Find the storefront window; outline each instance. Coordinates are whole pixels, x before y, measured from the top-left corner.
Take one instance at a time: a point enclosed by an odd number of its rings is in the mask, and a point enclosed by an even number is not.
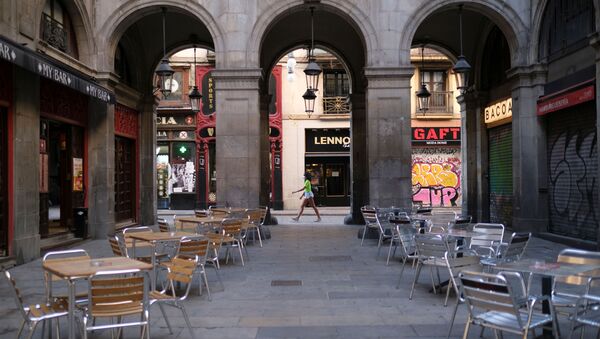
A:
[[[173,142],[171,145],[171,153],[169,185],[172,189],[168,191],[174,193],[191,192],[195,192],[195,144],[191,142]]]
[[[209,194],[208,199],[209,203],[216,203],[216,164],[216,145],[214,141],[209,143],[209,163],[208,167],[209,179]]]

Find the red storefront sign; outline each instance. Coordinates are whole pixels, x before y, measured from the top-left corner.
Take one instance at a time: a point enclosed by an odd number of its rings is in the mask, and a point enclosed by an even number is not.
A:
[[[590,85],[572,92],[567,93],[547,99],[542,98],[538,101],[537,106],[537,115],[543,115],[576,105],[581,103],[589,101],[594,100],[595,96],[594,85]]]
[[[461,136],[460,131],[460,127],[412,127],[412,144],[417,145],[460,145],[460,140]]]

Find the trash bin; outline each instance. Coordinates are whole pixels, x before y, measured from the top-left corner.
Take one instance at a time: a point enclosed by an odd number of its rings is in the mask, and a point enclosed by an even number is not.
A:
[[[88,237],[88,209],[84,207],[78,207],[73,209],[74,215],[73,221],[74,233],[75,237],[84,239]]]

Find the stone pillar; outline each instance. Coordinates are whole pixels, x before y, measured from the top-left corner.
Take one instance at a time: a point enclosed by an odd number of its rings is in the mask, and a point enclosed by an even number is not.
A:
[[[18,67],[14,67],[14,104],[13,127],[13,184],[14,190],[11,202],[13,211],[14,221],[12,252],[19,264],[33,260],[40,256],[39,213],[39,145],[40,134],[39,130],[40,120],[39,114],[40,108],[40,80],[37,75]]]
[[[367,149],[367,115],[365,102],[366,98],[365,93],[353,93],[351,96],[352,109],[351,122],[352,153],[351,160],[351,208],[350,215],[345,218],[345,224],[364,224],[360,208],[369,203],[369,179]]]
[[[590,41],[591,46],[595,48],[596,54],[595,60],[596,70],[596,113],[596,131],[597,131],[596,135],[599,136],[600,134],[600,85],[600,34],[597,32],[591,36]],[[597,233],[597,247],[600,251],[600,229]],[[600,190],[597,190],[596,194],[600,195]],[[596,177],[600,178],[600,173],[598,173]],[[600,162],[600,155],[597,160]],[[596,8],[597,13],[600,9]],[[599,172],[600,170],[600,166],[598,166]],[[600,196],[597,200],[600,201]],[[598,206],[595,207],[598,208]]]
[[[473,92],[469,92],[462,95],[457,98],[461,108],[461,161],[462,165],[461,170],[461,190],[462,198],[461,213],[464,215],[471,215],[475,221],[488,220],[484,217],[483,208],[487,203],[489,209],[489,198],[486,194],[488,165],[487,158],[487,140],[482,140],[487,137],[485,129],[485,125],[482,121],[481,112],[481,105],[478,94]]]
[[[533,66],[514,68],[509,71],[509,78],[513,81],[512,92],[512,98],[513,168],[513,230],[518,231],[547,232],[548,217],[547,204],[546,149],[546,136],[542,121],[537,117],[537,98],[543,94],[543,85],[545,81],[545,70],[538,64]]]
[[[393,206],[410,209],[412,205],[411,162],[411,91],[410,80],[413,74],[413,66],[393,68],[365,68],[365,75],[368,81],[367,94],[367,116],[366,120],[367,130],[366,136],[369,183],[369,204],[380,207]]]
[[[155,225],[157,216],[157,200],[156,177],[156,111],[155,109],[157,105],[155,96],[145,97],[139,109],[140,113],[139,153],[140,171],[138,179],[140,184],[140,218],[139,223],[142,225]]]
[[[219,205],[228,204],[235,207],[255,207],[259,205],[261,182],[261,138],[267,138],[267,134],[261,135],[261,118],[259,112],[259,80],[261,76],[261,69],[216,69],[213,74],[217,96],[216,156],[217,186],[217,200]]]
[[[114,105],[109,104],[90,98],[89,103],[87,136],[88,160],[88,207],[89,235],[94,238],[101,239],[114,232],[115,228],[114,210],[115,204],[114,178],[115,174],[114,157],[115,153],[114,144]]]

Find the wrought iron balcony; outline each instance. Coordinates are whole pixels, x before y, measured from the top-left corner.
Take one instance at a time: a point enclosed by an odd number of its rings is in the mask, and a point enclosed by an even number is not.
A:
[[[62,23],[58,22],[48,15],[44,14],[43,27],[43,40],[47,42],[50,45],[64,52],[68,51],[67,50],[67,33]]]
[[[334,96],[330,97],[323,97],[323,114],[351,114],[351,105],[348,97],[344,96]]]
[[[453,91],[432,91],[429,104],[429,108],[426,112],[420,111],[417,106],[416,113],[417,116],[440,115],[453,115],[454,103]],[[416,103],[418,99],[415,92],[414,99]]]

